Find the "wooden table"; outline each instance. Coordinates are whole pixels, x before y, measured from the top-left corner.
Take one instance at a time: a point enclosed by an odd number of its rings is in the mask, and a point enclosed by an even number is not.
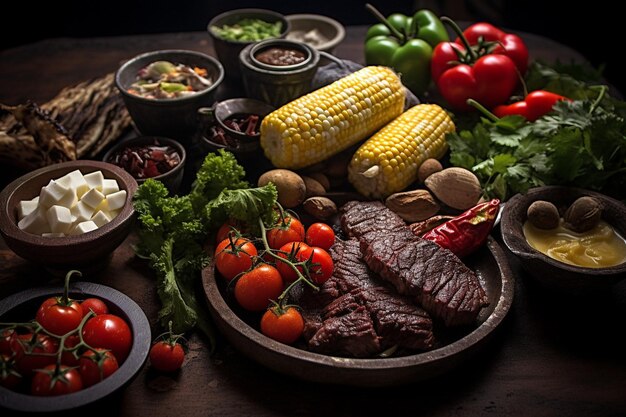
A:
[[[503,415],[540,416],[626,416],[626,343],[624,337],[626,310],[626,281],[604,293],[583,299],[573,299],[548,293],[528,279],[515,258],[510,255],[511,265],[517,279],[515,299],[509,316],[496,336],[481,354],[451,373],[423,383],[383,389],[367,389],[307,383],[274,373],[238,353],[221,338],[216,353],[210,358],[204,340],[197,336],[191,337],[189,353],[181,373],[174,377],[156,375],[146,366],[128,388],[117,397],[100,406],[112,410],[109,415],[138,416],[198,415],[219,416],[320,416],[381,415],[468,416]],[[62,87],[115,70],[121,61],[144,51],[174,48],[192,49],[214,54],[209,38],[204,32],[91,39],[55,39],[0,52],[0,102],[12,104],[30,99],[41,102],[54,96]],[[89,279],[112,286],[132,297],[145,311],[155,331],[159,304],[152,274],[142,261],[135,259],[131,247],[136,238],[132,234],[116,251],[107,269]],[[0,298],[49,281],[51,277],[42,269],[17,257],[0,240]],[[524,35],[533,57],[548,60],[582,59],[576,52],[547,39]],[[349,27],[346,40],[334,52],[341,57],[362,62],[362,42],[366,27]]]

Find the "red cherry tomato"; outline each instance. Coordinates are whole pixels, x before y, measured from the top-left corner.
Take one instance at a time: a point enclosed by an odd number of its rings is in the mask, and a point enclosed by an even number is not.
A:
[[[302,316],[298,310],[293,307],[288,307],[281,315],[276,308],[271,308],[266,311],[262,317],[260,326],[263,334],[273,339],[286,344],[290,344],[296,341],[302,335],[304,327],[304,322]]]
[[[78,391],[83,388],[81,377],[78,371],[65,365],[60,366],[58,373],[55,371],[56,365],[52,364],[35,372],[31,385],[31,394],[38,396],[53,396],[66,394]]]
[[[270,248],[274,249],[278,249],[290,242],[304,241],[305,233],[304,227],[300,221],[294,217],[287,215],[279,225],[271,229],[267,233],[267,238]]]
[[[91,310],[95,315],[108,314],[108,308],[106,304],[102,300],[95,298],[88,298],[81,302],[81,306],[83,313],[83,317],[87,315]]]
[[[77,366],[79,362],[78,357],[75,351],[69,351],[63,350],[61,362],[66,365],[73,366]],[[80,340],[78,335],[72,335],[65,339],[65,345],[64,343],[65,348],[72,348],[79,344]]]
[[[172,372],[180,369],[184,361],[185,353],[183,348],[180,343],[175,342],[173,344],[167,341],[162,341],[155,342],[152,346],[149,353],[150,361],[153,368],[163,372]]]
[[[13,389],[18,386],[22,379],[22,377],[19,373],[15,368],[15,364],[10,355],[0,354],[0,386],[2,386],[9,389]]]
[[[119,367],[117,360],[111,351],[103,349],[96,349],[96,351],[88,350],[81,355],[78,365],[83,384],[86,387],[92,386],[106,378],[115,372]]]
[[[313,246],[319,247],[323,249],[328,251],[335,241],[335,234],[332,228],[328,225],[324,223],[314,223],[307,229],[305,240],[308,245]]]
[[[102,314],[94,317],[88,320],[84,325],[82,333],[84,341],[93,348],[102,348],[111,350],[117,360],[121,365],[127,357],[130,351],[132,344],[132,333],[127,323],[119,317],[111,314]]]
[[[0,355],[6,355],[11,356],[12,354],[11,346],[11,342],[17,335],[13,329],[5,329],[0,332]]]
[[[50,337],[42,334],[37,335],[34,339],[32,334],[21,334],[14,338],[11,342],[11,349],[15,358],[18,372],[24,376],[30,376],[35,369],[40,369],[50,364],[54,364],[56,358],[52,354],[57,352],[58,343]]]
[[[275,267],[265,264],[261,264],[243,275],[237,280],[234,291],[235,297],[241,307],[247,310],[254,311],[262,311],[266,309],[271,299],[276,299],[281,293],[283,289],[283,281],[279,272]]]
[[[238,232],[243,233],[246,231],[244,226],[238,222],[233,220],[229,220],[222,224],[218,230],[216,234],[216,241],[217,243],[221,242],[225,239],[227,239],[230,233],[233,238],[235,237],[235,230],[240,231]]]
[[[306,249],[310,248],[305,242],[291,242],[282,246],[277,254],[282,258],[290,260],[294,262],[299,262],[298,254]],[[291,266],[278,260],[275,260],[276,267],[285,282],[289,283],[293,282],[298,278],[297,274]],[[303,272],[302,267],[297,267],[300,272]],[[293,253],[293,257],[289,256]]]
[[[310,276],[312,281],[317,284],[322,284],[328,280],[332,275],[334,267],[334,264],[330,255],[324,249],[317,247],[309,247],[309,249],[301,251],[298,256],[301,261],[311,259],[312,265],[309,270]]]
[[[83,312],[81,306],[77,301],[73,301],[68,305],[64,305],[59,298],[50,298],[42,303],[36,314],[36,320],[44,329],[53,334],[61,336],[74,330],[79,326],[83,316]]]
[[[221,275],[228,281],[232,280],[236,276],[243,272],[247,271],[252,265],[252,258],[258,255],[257,249],[252,242],[247,239],[241,238],[233,242],[234,246],[229,239],[224,239],[217,247],[215,251],[215,260],[216,266]]]

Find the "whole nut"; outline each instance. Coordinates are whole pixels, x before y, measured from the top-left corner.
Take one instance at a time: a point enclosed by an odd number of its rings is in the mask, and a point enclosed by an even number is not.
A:
[[[527,210],[527,220],[534,226],[541,229],[551,229],[555,228],[559,225],[560,219],[559,213],[557,207],[552,203],[547,201],[539,200],[532,203]]]
[[[418,179],[420,183],[424,183],[425,180],[431,175],[437,172],[441,172],[443,168],[442,165],[438,160],[433,158],[429,158],[422,163],[418,169]]]
[[[428,190],[419,189],[405,192],[395,193],[391,195],[386,199],[385,203],[388,208],[400,216],[404,220],[408,222],[418,222],[430,218],[439,211],[440,207]]]
[[[598,200],[592,197],[585,196],[577,199],[567,210],[564,215],[565,227],[578,233],[581,233],[592,229],[600,222],[602,213],[602,205]]]
[[[337,207],[335,203],[327,197],[311,197],[304,201],[303,205],[304,211],[312,216],[317,219],[322,220],[326,220],[337,214]]]
[[[306,190],[306,198],[316,196],[320,196],[326,194],[326,189],[316,180],[310,177],[306,176],[301,176],[305,184]]]
[[[482,189],[478,178],[471,172],[465,169],[456,167],[451,167],[430,175],[425,179],[425,184],[440,201],[452,208],[460,210],[466,210],[476,205],[482,193]]]

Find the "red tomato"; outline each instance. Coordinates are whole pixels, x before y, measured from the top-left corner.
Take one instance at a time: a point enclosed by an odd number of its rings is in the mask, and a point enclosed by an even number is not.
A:
[[[279,272],[275,267],[265,264],[261,264],[256,267],[239,278],[236,283],[234,292],[236,300],[244,309],[252,311],[262,311],[267,308],[270,299],[276,299],[281,293],[283,289],[283,281]]]
[[[5,329],[0,332],[0,354],[7,355],[11,356],[12,354],[11,346],[11,342],[17,335],[13,329]]]
[[[288,215],[284,217],[284,221],[279,223],[279,225],[271,229],[267,233],[267,238],[270,248],[274,249],[278,249],[290,242],[304,241],[305,233],[304,227],[300,221],[294,217]]]
[[[73,301],[68,305],[64,305],[59,298],[50,298],[42,303],[36,314],[36,320],[44,329],[53,334],[61,336],[74,330],[79,326],[83,316],[83,312],[81,306],[77,301]]]
[[[94,317],[88,320],[84,326],[82,333],[84,341],[92,347],[110,349],[120,364],[124,362],[130,351],[132,344],[132,334],[128,325],[124,320],[117,316],[110,314],[102,314]]]
[[[247,239],[241,238],[234,241],[234,246],[228,238],[220,242],[215,251],[215,261],[217,269],[228,282],[241,273],[247,271],[252,265],[252,258],[258,255],[257,249],[252,242]]]
[[[79,361],[75,351],[69,351],[63,350],[61,362],[66,365],[73,366],[77,366]],[[64,343],[65,348],[72,348],[80,343],[80,337],[77,335],[72,335],[65,339],[65,345]]]
[[[301,251],[298,256],[301,261],[307,260],[311,258],[312,264],[309,270],[311,280],[317,284],[322,284],[328,280],[332,275],[334,267],[334,264],[330,255],[324,249],[317,247],[310,247],[308,249]]]
[[[11,343],[11,349],[15,356],[17,369],[22,376],[30,376],[35,369],[40,369],[50,364],[54,364],[56,360],[55,356],[50,354],[57,353],[58,345],[55,340],[48,336],[40,334],[33,340],[33,334],[21,334],[14,338]],[[41,354],[49,354],[45,356]]]
[[[77,370],[61,364],[58,376],[55,371],[56,365],[52,364],[47,366],[41,370],[36,371],[31,384],[31,394],[38,396],[53,396],[66,394],[78,391],[83,388],[81,377]]]
[[[89,298],[82,301],[81,306],[83,313],[83,317],[87,315],[92,310],[94,314],[99,315],[104,314],[108,314],[108,308],[106,304],[102,300],[95,298]]]
[[[157,370],[165,372],[172,372],[180,369],[183,363],[185,355],[184,350],[180,343],[171,343],[167,341],[158,341],[152,345],[149,354],[151,365]]]
[[[290,242],[281,247],[278,255],[283,258],[288,259],[293,262],[299,262],[298,254],[306,249],[309,249],[309,246],[303,242]],[[289,283],[293,282],[298,278],[297,274],[291,266],[286,263],[276,260],[276,267],[285,282]],[[299,272],[303,272],[302,267],[298,267]],[[289,255],[293,254],[293,256]]]
[[[236,221],[232,220],[228,220],[228,221],[221,225],[216,234],[216,242],[222,242],[223,240],[228,238],[229,234],[235,238],[235,230],[241,233],[245,232],[243,225]]]
[[[271,308],[266,311],[261,320],[260,326],[263,334],[273,339],[286,344],[290,344],[296,341],[302,335],[304,327],[304,322],[301,314],[295,307],[288,307],[281,315],[276,308]]]
[[[313,246],[319,247],[323,249],[328,251],[334,243],[335,239],[335,234],[332,228],[328,225],[324,223],[314,223],[307,229],[305,240],[308,245]]]
[[[10,389],[14,389],[20,383],[22,378],[15,368],[15,364],[14,363],[9,355],[1,354],[0,357],[0,386]]]
[[[119,368],[118,363],[115,357],[110,351],[103,349],[95,349],[97,351],[89,350],[83,353],[80,358],[78,364],[81,377],[84,386],[87,387],[91,386],[103,380],[115,372]]]

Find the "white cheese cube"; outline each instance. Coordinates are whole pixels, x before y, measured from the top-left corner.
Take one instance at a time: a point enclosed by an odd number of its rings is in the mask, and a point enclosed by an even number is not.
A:
[[[63,233],[44,233],[43,232],[42,237],[62,237],[67,236]]]
[[[119,210],[112,210],[108,212],[109,215],[112,220],[120,213],[121,209],[117,209]]]
[[[116,180],[114,179],[105,179],[103,183],[103,185],[102,192],[105,196],[116,192],[119,191],[119,186]]]
[[[70,235],[78,235],[89,232],[90,231],[96,230],[98,227],[93,221],[89,220],[84,222],[79,223],[71,230]]]
[[[106,197],[96,188],[92,188],[86,193],[82,197],[80,201],[84,203],[93,208],[97,208]]]
[[[78,198],[80,199],[82,195],[90,189],[90,188],[79,169],[73,171],[55,181],[58,182],[65,186],[67,186],[74,189],[76,193]]]
[[[99,227],[101,227],[111,221],[111,217],[110,216],[107,212],[103,211],[99,211],[90,219]]]
[[[93,213],[95,214],[100,211],[104,211],[105,213],[109,213],[110,211],[107,199],[105,198],[96,208],[95,206]]]
[[[37,209],[22,219],[18,223],[18,228],[28,233],[42,235],[40,234],[52,232],[51,231],[46,218],[46,211],[43,207],[38,207]]]
[[[68,233],[72,225],[72,216],[69,208],[63,206],[55,205],[48,209],[46,213],[46,217],[52,233]]]
[[[71,208],[77,201],[76,191],[69,187],[64,186],[56,181],[51,181],[48,185],[42,188],[39,197],[39,204],[45,208],[49,208],[54,205],[59,205]]]
[[[72,223],[77,224],[85,221],[90,220],[94,213],[94,209],[86,204],[82,201],[80,201],[71,209],[72,219]]]
[[[109,210],[114,210],[121,209],[125,205],[126,201],[127,194],[125,190],[122,190],[117,192],[110,194],[106,197],[106,201],[108,202],[108,206]]]
[[[34,202],[38,204],[39,202],[39,196],[37,196],[32,199],[28,201]]]
[[[104,177],[101,171],[94,171],[94,172],[84,175],[84,179],[87,183],[90,189],[97,189],[98,191],[102,191],[103,187]]]
[[[17,206],[18,216],[18,220],[21,220],[28,215],[37,209],[38,205],[38,201],[28,200],[24,200],[19,202]]]

